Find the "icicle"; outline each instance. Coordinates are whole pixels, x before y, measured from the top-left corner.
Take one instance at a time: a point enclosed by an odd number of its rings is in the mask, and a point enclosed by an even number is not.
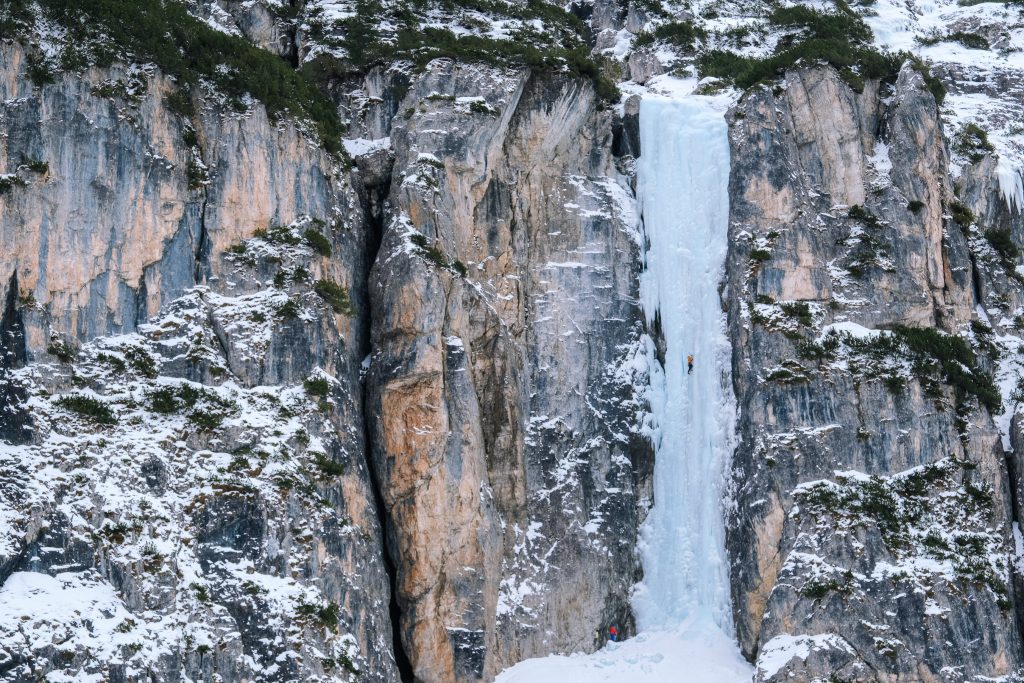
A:
[[[1000,186],[1001,194],[1011,213],[1015,211],[1024,211],[1024,184],[1020,169],[1005,159],[1001,157],[998,161],[996,170]]]

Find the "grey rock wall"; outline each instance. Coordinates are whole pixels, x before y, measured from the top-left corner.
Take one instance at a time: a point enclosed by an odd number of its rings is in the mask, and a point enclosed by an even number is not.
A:
[[[590,88],[579,81],[498,72],[435,61],[409,90],[390,133],[396,156],[382,247],[372,274],[373,354],[368,380],[374,461],[393,533],[403,640],[417,676],[423,680],[483,680],[517,660],[550,652],[593,648],[612,622],[629,629],[628,587],[640,576],[634,541],[650,482],[650,449],[630,430],[640,406],[622,369],[633,359],[641,330],[635,277],[638,249],[632,199],[610,155],[611,118],[599,109]]]
[[[934,102],[908,67],[883,102],[871,84],[858,96],[827,68],[789,73],[781,90],[757,89],[745,96],[730,114],[734,165],[730,186],[732,231],[727,295],[742,439],[733,464],[733,503],[728,522],[735,616],[742,650],[759,664],[757,680],[822,680],[829,675],[845,680],[967,680],[1011,674],[1021,663],[1020,631],[1013,605],[1011,520],[1013,512],[1004,452],[989,409],[972,395],[899,342],[899,334],[866,332],[901,325],[970,335],[975,297],[968,240],[947,213],[954,198],[941,126]],[[981,352],[975,371],[991,368]],[[839,334],[825,335],[829,325],[839,325]]]
[[[0,572],[5,591],[30,585],[56,603],[75,604],[75,585],[110,602],[81,608],[77,617],[32,608],[0,628],[0,666],[9,680],[28,680],[60,672],[134,680],[222,677],[226,680],[397,680],[389,610],[390,592],[375,491],[367,462],[360,372],[368,336],[366,282],[374,239],[346,168],[288,122],[270,122],[261,108],[231,116],[200,100],[189,120],[172,112],[165,100],[175,87],[164,77],[116,67],[34,89],[24,74],[24,55],[19,46],[3,43],[1,172],[22,179],[0,197],[0,268],[3,272],[3,438],[23,445],[4,454]],[[348,306],[334,310],[312,289],[319,280],[347,289]],[[332,254],[319,255],[303,242],[308,228],[323,234]],[[84,394],[110,411],[106,418],[91,405],[73,410],[60,398]],[[26,160],[45,161],[46,171],[31,170]],[[317,385],[303,386],[310,378],[325,380],[326,396]],[[8,591],[8,605],[25,596]]]
[[[158,73],[115,67],[33,88],[21,47],[3,42],[0,75],[0,244],[0,437],[9,442],[0,465],[0,586],[70,600],[75,586],[110,599],[77,615],[32,614],[0,630],[0,669],[14,681],[77,672],[124,680],[156,678],[484,681],[524,658],[599,648],[610,624],[631,635],[630,591],[641,577],[636,533],[650,504],[653,454],[642,434],[650,340],[636,298],[642,245],[629,172],[638,149],[636,98],[616,114],[600,105],[587,80],[435,61],[420,71],[400,62],[332,87],[357,152],[351,166],[325,153],[291,121],[269,121],[260,107],[235,115],[201,100],[187,119],[167,106],[175,85]],[[1011,532],[1022,489],[1017,402],[1000,412],[984,375],[1013,384],[1023,292],[1016,264],[985,235],[995,228],[1024,245],[1022,214],[1003,200],[993,157],[966,166],[956,180],[936,105],[914,69],[856,94],[829,68],[792,71],[780,88],[754,88],[732,110],[731,245],[722,297],[734,345],[733,374],[740,416],[727,519],[735,618],[741,649],[758,666],[757,681],[958,681],[1005,677],[1022,666],[1020,589]],[[197,12],[295,61],[309,47],[294,25],[260,3],[197,4]],[[598,49],[646,23],[643,4],[598,1],[573,7],[590,22]],[[636,53],[626,65],[638,81],[662,70],[654,55]],[[116,419],[106,424],[95,405],[66,402],[83,395],[102,402]],[[304,231],[322,233],[331,255],[314,251]]]
[[[634,541],[650,496],[651,452],[636,426],[646,407],[633,388],[647,382],[636,280],[639,226],[628,184],[611,152],[614,121],[584,81],[437,63],[419,75],[397,68],[373,72],[342,100],[356,138],[385,139],[346,170],[289,122],[269,122],[259,106],[244,115],[228,114],[197,98],[195,115],[183,118],[166,105],[175,86],[159,74],[115,68],[35,89],[27,80],[22,49],[5,43],[3,173],[22,179],[0,197],[4,315],[4,438],[25,443],[6,467],[3,577],[12,590],[67,570],[84,586],[110,595],[120,637],[91,660],[86,656],[105,636],[102,628],[29,614],[26,629],[69,628],[78,635],[67,657],[17,636],[3,640],[4,665],[21,676],[80,671],[125,677],[247,677],[397,680],[406,656],[420,680],[485,680],[521,658],[599,646],[609,625],[632,629],[628,595],[640,572]],[[63,397],[85,392],[112,412],[114,424],[67,407]],[[117,495],[106,488],[105,462],[119,456],[127,473]],[[322,257],[303,242],[307,228],[324,234],[333,253]],[[335,311],[314,286],[326,280],[345,290]],[[401,645],[395,650],[388,605],[395,580]],[[167,429],[134,443],[131,424]],[[160,647],[138,647],[170,619]],[[47,485],[48,477],[73,471],[73,484]],[[189,464],[220,462],[190,477]],[[166,550],[164,542],[190,548],[186,557]]]

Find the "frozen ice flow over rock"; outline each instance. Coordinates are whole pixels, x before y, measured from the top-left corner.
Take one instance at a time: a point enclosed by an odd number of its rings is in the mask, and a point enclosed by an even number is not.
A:
[[[727,250],[730,157],[727,125],[721,113],[702,98],[675,99],[644,98],[640,118],[642,156],[638,165],[640,199],[649,246],[640,290],[649,321],[658,313],[666,345],[664,376],[653,378],[657,405],[653,406],[658,427],[654,506],[644,524],[642,549],[645,578],[635,600],[640,630],[669,627],[689,617],[708,615],[724,632],[732,634],[722,503],[725,471],[733,446],[735,409],[729,384],[729,344],[718,291]],[[693,373],[687,375],[687,355],[695,356]]]
[[[722,114],[708,98],[687,97],[671,99],[647,96],[641,102],[640,119],[642,154],[638,166],[640,198],[649,245],[640,290],[649,322],[659,316],[667,348],[664,370],[651,364],[652,406],[656,422],[655,502],[643,529],[642,549],[645,577],[634,598],[640,633],[634,639],[610,644],[594,654],[557,655],[525,661],[499,675],[497,683],[639,682],[648,683],[749,683],[754,669],[741,656],[733,635],[724,536],[723,504],[725,475],[734,444],[735,407],[730,382],[730,347],[718,294],[727,250],[730,156],[727,127]],[[687,373],[687,355],[696,357],[692,374]]]

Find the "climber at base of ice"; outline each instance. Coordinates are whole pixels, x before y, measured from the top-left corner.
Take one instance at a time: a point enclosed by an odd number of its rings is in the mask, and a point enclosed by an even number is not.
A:
[[[609,638],[610,642],[617,642],[618,638],[618,633],[616,628],[614,625],[609,628]]]
[[[692,373],[694,365],[694,356],[689,354],[687,358],[688,374]]]

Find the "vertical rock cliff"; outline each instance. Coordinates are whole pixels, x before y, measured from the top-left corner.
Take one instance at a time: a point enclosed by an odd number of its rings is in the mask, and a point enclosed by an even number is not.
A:
[[[1021,641],[1013,594],[1012,498],[1004,451],[992,415],[1001,411],[999,393],[985,373],[993,359],[982,344],[992,330],[975,318],[977,272],[964,230],[948,212],[956,200],[937,106],[916,72],[904,67],[890,95],[881,100],[874,85],[855,95],[830,69],[791,71],[778,90],[759,89],[743,98],[733,112],[732,247],[728,295],[742,444],[735,454],[735,496],[729,524],[735,613],[742,648],[761,663],[757,680],[806,680],[828,674],[847,680],[946,680],[952,670],[997,678],[1020,667]],[[977,353],[957,334],[965,332],[981,347]],[[990,188],[983,202],[1000,201]]]
[[[3,623],[3,670],[18,680],[65,670],[133,680],[151,676],[164,680],[219,675],[232,680],[271,675],[287,678],[361,674],[371,680],[395,680],[382,536],[366,454],[360,366],[366,347],[365,283],[370,260],[362,207],[343,166],[287,122],[272,124],[258,104],[242,117],[197,99],[193,116],[181,116],[167,102],[178,90],[159,74],[112,68],[34,88],[27,76],[24,51],[5,43],[2,108],[4,178],[15,178],[0,199],[4,312],[5,436],[19,447],[4,446],[3,590],[8,605],[21,605]]]
[[[525,657],[595,645],[594,630],[630,622],[629,587],[640,576],[635,547],[641,497],[649,486],[649,452],[633,425],[641,407],[631,385],[641,330],[635,273],[638,232],[629,189],[616,170],[610,150],[611,116],[598,108],[592,89],[577,80],[498,72],[437,61],[409,88],[391,133],[395,159],[382,246],[371,277],[372,357],[367,381],[373,458],[393,538],[402,636],[418,679],[474,681]]]
[[[630,631],[629,591],[640,575],[635,537],[650,491],[650,449],[639,433],[646,368],[637,293],[638,221],[628,180],[611,154],[613,118],[585,79],[436,61],[423,72],[374,71],[344,96],[355,130],[371,140],[354,146],[352,171],[287,120],[272,121],[257,102],[238,115],[195,93],[183,108],[178,86],[154,70],[96,69],[40,86],[30,83],[25,49],[5,43],[4,158],[3,232],[5,387],[5,459],[3,580],[13,610],[4,617],[3,666],[15,677],[82,671],[127,679],[191,677],[396,680],[487,680],[514,661],[556,650],[593,649],[611,623]],[[73,605],[74,615],[35,611],[33,599]],[[76,635],[58,648],[62,628]]]
[[[738,439],[723,505],[733,614],[740,647],[763,681],[1014,681],[1024,667],[1019,532],[1024,424],[1020,417],[1024,185],[1014,164],[1022,157],[1014,50],[1021,22],[1004,3],[805,3],[513,2],[165,2],[191,21],[183,36],[156,30],[143,56],[119,53],[80,25],[58,25],[38,1],[14,0],[0,11],[0,679],[486,682],[524,658],[600,649],[611,626],[634,636],[633,589],[642,576],[638,532],[654,500],[649,371],[666,360],[659,320],[648,326],[638,300],[645,245],[636,194],[639,98],[662,89],[730,96],[729,252],[719,298],[728,322]],[[205,62],[225,44],[252,63]],[[896,54],[922,17],[917,52]]]

